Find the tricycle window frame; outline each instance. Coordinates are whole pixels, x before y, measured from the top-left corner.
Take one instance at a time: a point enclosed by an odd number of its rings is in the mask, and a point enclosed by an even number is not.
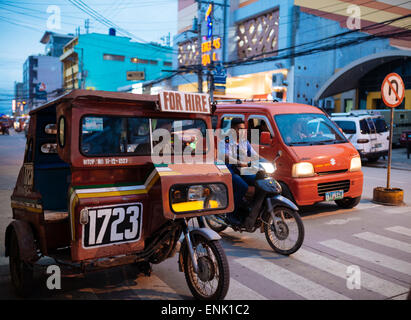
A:
[[[66,120],[64,116],[63,115],[59,117],[57,132],[57,139],[58,145],[62,148],[64,148],[66,141]],[[61,122],[63,119],[63,141],[61,141]]]
[[[151,125],[152,120],[171,120],[176,121],[191,120],[195,121],[198,120],[203,122],[205,126],[205,130],[209,129],[206,120],[202,118],[195,118],[171,117],[173,116],[167,117],[138,116],[126,115],[100,114],[91,113],[89,114],[83,114],[80,118],[79,123],[79,127],[78,148],[81,155],[88,158],[103,157],[143,157],[152,156],[151,150],[152,148],[152,140],[151,136],[152,134],[152,130],[149,131],[150,137],[150,153],[145,154],[141,154],[133,152],[116,153],[108,154],[85,154],[81,148],[82,132],[83,128],[82,127],[84,117],[102,117],[125,118],[144,118],[149,120],[149,124]],[[201,154],[198,155],[205,156],[208,152],[213,151],[210,149],[211,145],[207,139],[205,148]],[[171,154],[163,154],[169,156],[177,156],[173,153]]]

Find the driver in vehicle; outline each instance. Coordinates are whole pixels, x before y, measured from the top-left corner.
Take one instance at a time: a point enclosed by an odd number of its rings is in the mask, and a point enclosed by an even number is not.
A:
[[[231,133],[235,136],[228,139],[222,140],[219,145],[219,159],[223,159],[232,175],[233,191],[234,195],[235,213],[244,203],[244,197],[251,198],[254,194],[254,186],[256,175],[254,174],[244,174],[244,170],[240,169],[248,167],[248,162],[243,160],[250,159],[254,159],[259,158],[258,154],[252,147],[250,143],[247,139],[247,132],[244,121],[238,117],[231,120],[231,129],[235,131]],[[238,218],[232,214],[226,214],[231,223],[239,225],[241,222]]]

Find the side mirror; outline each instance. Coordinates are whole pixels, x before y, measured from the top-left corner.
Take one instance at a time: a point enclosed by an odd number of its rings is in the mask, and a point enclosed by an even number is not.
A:
[[[260,145],[270,145],[272,142],[271,136],[270,132],[266,131],[262,132],[261,131],[260,138]]]

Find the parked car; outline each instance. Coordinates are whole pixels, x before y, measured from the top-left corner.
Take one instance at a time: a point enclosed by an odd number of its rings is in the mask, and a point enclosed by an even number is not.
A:
[[[331,118],[342,130],[347,138],[355,147],[358,151],[362,159],[366,159],[370,162],[375,162],[382,156],[388,155],[389,143],[389,131],[383,116],[374,113],[370,113],[361,110],[361,112],[341,113],[332,113]]]

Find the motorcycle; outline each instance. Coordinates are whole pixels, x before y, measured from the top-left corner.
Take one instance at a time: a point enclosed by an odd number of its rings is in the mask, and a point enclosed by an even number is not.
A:
[[[226,215],[212,215],[204,217],[208,226],[213,230],[219,233],[230,227],[235,231],[253,233],[258,229],[265,233],[266,239],[273,250],[278,253],[284,255],[289,255],[296,252],[302,245],[304,238],[304,226],[301,218],[298,212],[298,208],[293,202],[281,195],[282,189],[280,184],[270,176],[276,171],[275,161],[282,155],[280,151],[272,163],[262,160],[260,160],[255,182],[255,191],[253,199],[249,202],[244,202],[240,208],[236,208],[235,211]],[[241,224],[234,224],[228,215],[233,215],[240,219]]]

